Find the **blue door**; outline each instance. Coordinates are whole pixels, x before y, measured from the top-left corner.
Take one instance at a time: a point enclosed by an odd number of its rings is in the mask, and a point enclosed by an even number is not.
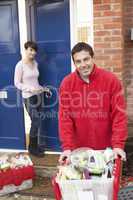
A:
[[[14,89],[13,82],[14,72],[15,66],[17,62],[20,58],[19,35],[18,24],[17,1],[15,0],[10,0],[6,1],[0,1],[0,148],[17,149],[24,149],[25,147],[24,121],[22,102],[21,96],[15,88]]]
[[[60,83],[64,76],[71,72],[70,45],[70,30],[69,7],[69,0],[40,0],[38,1],[29,1],[28,8],[29,11],[28,14],[30,20],[29,25],[30,29],[29,34],[30,32],[29,38],[37,41],[39,48],[38,60],[39,64],[40,72],[40,80],[41,84],[50,86],[53,93],[53,97],[49,99],[45,98],[44,101],[45,105],[44,108],[43,123],[42,134],[46,142],[47,149],[52,150],[60,150],[60,145],[58,135],[58,90]]]

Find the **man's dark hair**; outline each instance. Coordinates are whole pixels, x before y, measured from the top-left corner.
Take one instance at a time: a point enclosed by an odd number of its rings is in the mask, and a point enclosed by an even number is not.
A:
[[[35,42],[31,41],[27,41],[24,45],[25,50],[26,49],[30,48],[29,47],[33,49],[37,52],[38,48],[37,44]]]
[[[71,52],[72,54],[73,62],[74,60],[74,54],[79,52],[83,50],[89,52],[90,55],[93,59],[94,53],[94,52],[91,46],[88,44],[84,42],[80,42],[76,44],[73,48]]]

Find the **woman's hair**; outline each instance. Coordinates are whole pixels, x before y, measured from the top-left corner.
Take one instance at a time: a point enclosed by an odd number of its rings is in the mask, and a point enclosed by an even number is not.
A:
[[[90,55],[93,59],[94,53],[94,52],[91,46],[88,44],[84,42],[80,42],[76,44],[73,48],[71,52],[72,54],[73,62],[74,60],[74,54],[84,50],[85,51],[89,52]]]
[[[30,48],[29,47],[33,49],[37,52],[38,51],[38,47],[36,43],[32,41],[28,41],[24,44],[24,48],[26,49]]]

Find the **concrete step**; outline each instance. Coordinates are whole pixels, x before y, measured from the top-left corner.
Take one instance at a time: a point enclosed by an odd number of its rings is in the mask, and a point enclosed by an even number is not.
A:
[[[57,168],[55,167],[45,166],[47,167],[41,166],[34,166],[35,168],[36,175],[42,177],[47,177],[52,178],[57,172]]]
[[[41,177],[37,176],[33,182],[33,187],[30,189],[25,190],[17,192],[17,194],[19,194],[23,196],[32,196],[40,198],[53,199],[54,199],[53,186],[52,188],[51,178],[45,177]]]
[[[43,197],[33,196],[34,195],[29,196],[21,195],[16,193],[14,194],[7,195],[3,197],[0,197],[0,200],[56,200],[53,198],[45,197],[47,198]]]
[[[36,173],[37,176],[46,177],[50,177],[50,178],[54,175],[55,175],[57,171],[57,167],[58,163],[59,155],[49,154],[51,155],[47,154],[44,158],[38,158],[34,156],[31,156],[32,161],[34,165]]]
[[[35,156],[31,155],[30,156],[34,165],[37,166],[57,166],[58,164],[59,155],[53,154],[45,154],[43,158],[39,158]]]
[[[10,194],[4,196],[0,196],[0,200],[16,200],[14,199],[23,200],[54,200],[54,195],[53,188],[51,183],[51,179],[49,178],[40,177],[36,177],[34,181],[33,182],[33,187],[30,189],[20,191]]]

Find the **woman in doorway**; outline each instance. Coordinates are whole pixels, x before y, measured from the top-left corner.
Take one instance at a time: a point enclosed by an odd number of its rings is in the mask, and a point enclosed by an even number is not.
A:
[[[41,114],[43,106],[43,96],[44,92],[50,92],[48,88],[45,87],[45,88],[40,85],[39,86],[38,77],[39,77],[38,64],[35,59],[35,58],[38,48],[36,43],[31,41],[29,41],[24,44],[25,54],[24,58],[21,59],[17,64],[15,68],[14,83],[17,88],[22,91],[22,94],[24,101],[25,106],[28,113],[30,117],[31,121],[30,136],[28,149],[30,153],[36,156],[41,157],[44,155],[44,149],[45,145],[41,143],[44,142],[44,136],[41,136],[41,118],[42,114]]]

